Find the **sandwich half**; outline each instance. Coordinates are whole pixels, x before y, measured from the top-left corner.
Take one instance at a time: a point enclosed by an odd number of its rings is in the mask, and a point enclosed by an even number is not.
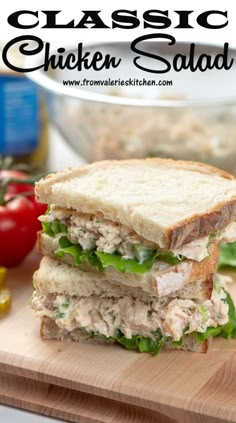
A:
[[[204,299],[194,298],[196,293],[194,289],[187,292],[183,290],[175,292],[174,296],[167,296],[159,298],[146,293],[139,288],[128,287],[124,285],[118,285],[109,281],[104,274],[97,274],[83,271],[45,256],[41,261],[40,268],[34,273],[34,291],[31,304],[36,316],[41,318],[41,335],[43,339],[50,339],[98,342],[107,343],[118,343],[126,348],[156,354],[163,348],[175,348],[193,351],[206,352],[212,336],[220,334],[229,335],[232,330],[232,302],[219,277],[215,279],[213,291],[210,299]]]
[[[44,256],[38,271],[34,275],[35,291],[31,300],[35,315],[41,318],[41,334],[44,339],[69,339],[77,341],[84,340],[109,343],[118,343],[129,349],[156,354],[164,347],[206,352],[212,336],[221,335],[227,337],[236,336],[236,320],[234,306],[230,297],[216,276],[220,239],[224,242],[236,240],[236,181],[233,176],[212,167],[198,163],[160,159],[113,161],[96,163],[50,175],[36,184],[36,200],[49,204],[46,214],[40,217],[43,229],[38,235],[38,249]]]

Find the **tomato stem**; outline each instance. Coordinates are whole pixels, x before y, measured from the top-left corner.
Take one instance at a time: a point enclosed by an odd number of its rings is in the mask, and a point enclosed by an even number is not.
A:
[[[4,205],[5,203],[5,196],[7,192],[8,184],[8,179],[5,178],[2,182],[1,186],[0,195],[0,205]]]
[[[17,198],[24,197],[32,196],[34,195],[34,191],[26,191],[28,192],[23,192],[15,195],[10,198],[9,199],[4,201],[4,205],[5,205],[14,200]]]
[[[19,178],[12,178],[0,177],[0,183],[3,185],[6,180],[8,185],[10,183],[24,184],[28,184],[35,185],[33,184],[41,178],[41,177],[42,176],[38,175],[32,178],[21,179]]]
[[[10,183],[23,184],[27,184],[32,185],[32,192],[29,192],[21,193],[20,196],[27,196],[34,195],[33,185],[34,185],[36,181],[37,181],[42,177],[46,175],[45,174],[39,175],[38,175],[34,177],[26,178],[27,179],[13,178],[9,177],[9,178],[4,177],[0,177],[0,205],[3,205],[7,203],[17,197],[19,195],[13,196],[8,200],[5,200],[5,196],[7,193],[8,186]]]
[[[13,162],[13,158],[10,156],[6,156],[4,157],[0,156],[0,168],[1,170],[5,170],[10,168]]]

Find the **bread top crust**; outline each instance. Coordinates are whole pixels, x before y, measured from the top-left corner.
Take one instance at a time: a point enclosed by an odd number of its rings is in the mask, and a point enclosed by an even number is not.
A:
[[[103,161],[75,168],[49,175],[43,180],[36,183],[36,196],[39,201],[77,210],[84,213],[97,214],[102,214],[104,218],[128,226],[144,238],[159,244],[161,248],[175,248],[185,244],[197,238],[219,230],[223,228],[236,218],[236,180],[232,175],[210,166],[201,163],[154,158],[154,159],[111,161]]]

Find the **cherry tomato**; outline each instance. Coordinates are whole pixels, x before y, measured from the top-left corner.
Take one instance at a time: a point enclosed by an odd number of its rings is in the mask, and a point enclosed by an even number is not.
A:
[[[35,196],[34,199],[30,200],[34,203],[36,209],[37,217],[41,216],[41,215],[45,214],[46,211],[48,206],[46,205],[48,204],[43,204],[36,201]],[[41,222],[37,219],[37,230],[41,230],[42,228]]]
[[[28,193],[32,192],[32,196],[27,194],[27,198],[34,204],[37,211],[37,216],[43,215],[47,209],[47,205],[45,204],[40,203],[36,201],[34,193],[34,185],[32,184],[25,184],[19,183],[15,182],[17,183],[10,183],[8,184],[7,193],[8,199],[10,194],[11,196],[23,193]],[[28,174],[24,172],[16,170],[12,170],[8,169],[10,170],[0,170],[0,178],[10,178],[25,179],[30,178]],[[36,229],[41,231],[41,224],[37,219],[37,225]],[[1,187],[1,182],[0,184],[0,189]]]
[[[36,235],[38,223],[37,218],[37,211],[33,202],[25,197],[18,197],[5,204],[0,206],[0,265],[3,266],[9,267],[18,265],[33,248],[36,240]]]

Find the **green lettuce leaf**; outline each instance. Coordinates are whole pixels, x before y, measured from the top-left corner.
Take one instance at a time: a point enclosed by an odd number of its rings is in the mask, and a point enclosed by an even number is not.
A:
[[[166,339],[163,337],[160,339],[152,340],[154,339],[143,337],[137,337],[138,339],[138,348],[140,352],[144,352],[151,353],[155,356],[156,355],[161,351],[165,344]]]
[[[75,264],[80,265],[85,259],[89,262],[91,266],[96,267],[101,271],[104,271],[108,266],[112,266],[121,272],[130,272],[143,274],[151,269],[154,263],[157,258],[170,264],[176,264],[183,260],[183,257],[176,256],[171,252],[165,252],[153,251],[148,255],[146,259],[140,262],[136,259],[127,259],[123,258],[117,253],[112,254],[101,252],[96,251],[88,252],[84,251],[80,245],[71,243],[66,236],[62,236],[59,240],[59,247],[55,253],[58,258],[63,258],[65,254],[69,254],[73,256]]]
[[[56,312],[54,315],[55,319],[60,319],[65,317],[65,313],[63,312]]]
[[[225,303],[226,301],[229,307],[229,314],[228,312],[229,318],[229,322],[225,324],[222,328],[222,330],[219,335],[227,339],[236,338],[236,311],[235,306],[231,297],[229,293],[225,290],[226,296]]]
[[[175,349],[182,345],[183,341],[183,340],[182,336],[179,341],[172,341],[171,344],[172,348]]]
[[[55,236],[54,235],[54,234],[51,228],[51,223],[47,222],[41,222],[42,226],[42,228],[44,232],[45,233],[51,237]]]
[[[63,258],[65,254],[69,254],[74,257],[74,262],[77,266],[84,262],[86,260],[88,261],[91,266],[96,267],[101,271],[105,270],[104,269],[101,262],[99,258],[97,257],[95,252],[85,252],[79,244],[72,244],[65,235],[59,238],[59,247],[56,251],[55,253],[58,258]]]
[[[103,272],[105,270],[101,262],[101,261],[97,255],[96,252],[89,252],[91,253],[87,254],[87,259],[89,263],[92,267],[96,267],[100,272]]]
[[[166,338],[161,335],[159,331],[156,332],[156,335],[155,340],[150,338],[138,335],[134,336],[131,337],[133,338],[126,338],[123,333],[119,330],[118,329],[116,336],[113,338],[115,342],[117,342],[125,348],[129,350],[136,350],[140,352],[145,352],[150,353],[153,355],[157,355],[164,346],[166,339]]]
[[[220,335],[220,334],[222,330],[222,326],[218,326],[216,327],[211,327],[207,328],[206,332],[203,333],[197,332],[194,333],[196,338],[198,342],[201,342],[212,337]]]
[[[171,265],[175,265],[183,261],[185,258],[184,256],[176,255],[172,252],[170,251],[162,252],[160,251],[156,253],[156,258],[157,258],[161,261],[163,261]]]
[[[152,255],[152,256],[141,263],[140,263],[135,259],[125,259],[120,256],[121,255],[116,254],[112,254],[100,252],[95,252],[96,256],[99,258],[102,265],[103,269],[107,268],[108,266],[112,266],[121,272],[123,272],[144,273],[150,270],[154,263],[155,259],[155,254]]]
[[[136,336],[132,336],[132,338],[127,338],[124,336],[123,336],[119,338],[114,338],[116,342],[118,342],[120,344],[125,348],[129,350],[138,350],[138,345],[137,338]]]
[[[63,258],[65,254],[69,254],[73,256],[75,265],[80,265],[84,260],[86,256],[86,255],[82,253],[82,251],[80,247],[76,245],[72,245],[74,246],[62,247],[64,248],[59,248],[55,253],[58,258]]]
[[[231,242],[233,243],[221,243],[220,246],[220,251],[219,268],[221,268],[225,266],[236,267],[236,242]]]
[[[68,231],[67,230],[66,226],[57,219],[56,219],[52,222],[42,222],[42,227],[44,232],[51,237],[53,237],[59,233],[63,233]]]

